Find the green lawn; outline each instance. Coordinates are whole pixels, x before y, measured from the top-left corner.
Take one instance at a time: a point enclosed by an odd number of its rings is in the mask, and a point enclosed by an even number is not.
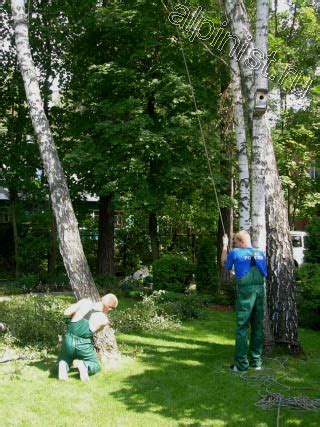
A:
[[[48,371],[54,360],[18,361],[0,364],[0,426],[104,426],[108,427],[199,426],[276,426],[277,409],[263,410],[255,406],[259,393],[266,394],[266,381],[270,391],[278,391],[288,396],[307,396],[319,399],[320,383],[320,337],[318,332],[301,330],[301,341],[309,359],[281,358],[265,360],[263,372],[252,371],[244,375],[230,372],[227,367],[232,361],[233,350],[234,313],[210,312],[208,320],[187,322],[179,332],[146,334],[142,336],[119,335],[118,340],[125,352],[121,366],[117,369],[104,372],[92,377],[88,384],[79,382],[76,370],[72,372],[68,382],[60,382]],[[280,426],[320,426],[320,413],[282,409],[280,413]]]

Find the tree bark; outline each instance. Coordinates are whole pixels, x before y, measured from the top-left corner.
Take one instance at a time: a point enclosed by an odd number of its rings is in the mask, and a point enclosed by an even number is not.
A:
[[[246,127],[243,103],[244,103],[241,87],[241,79],[239,65],[234,52],[234,43],[232,43],[231,47],[234,53],[231,58],[231,84],[232,98],[234,109],[234,126],[237,150],[239,177],[239,228],[242,230],[246,230],[250,232],[251,226],[250,181],[248,156],[247,143]]]
[[[104,196],[100,196],[99,205],[99,229],[98,252],[98,266],[97,270],[99,274],[114,276],[115,272],[114,257],[114,218],[113,199],[112,195],[108,195]]]
[[[15,268],[15,277],[17,277],[20,275],[19,264],[19,238],[17,226],[16,211],[17,194],[16,190],[10,189],[9,188],[10,204],[10,215],[12,224],[13,234],[14,246]]]
[[[250,61],[250,55],[254,47],[253,39],[249,21],[246,11],[246,8],[243,0],[225,0],[224,5],[226,14],[228,18],[232,35],[236,36],[237,44],[234,53],[239,64],[241,75],[241,85],[243,93],[243,97],[246,101],[246,115],[251,118],[252,116],[254,105],[254,73],[251,67],[249,67]]]
[[[151,212],[150,214],[149,212],[149,232],[151,248],[152,258],[153,262],[159,258],[159,246],[158,231],[158,227],[157,216],[155,212]]]
[[[56,219],[59,241],[59,248],[72,288],[77,299],[88,297],[94,301],[99,300],[99,295],[82,248],[77,222],[72,205],[65,177],[53,139],[48,120],[45,114],[37,76],[32,57],[29,42],[27,19],[23,0],[11,0],[11,6],[14,26],[15,40],[19,65],[22,76],[34,131],[36,135],[41,157],[48,182],[53,211]],[[117,344],[112,330],[110,327],[111,334],[105,329],[96,338],[99,351],[102,355],[113,357],[118,354]]]
[[[52,208],[51,210],[51,218],[50,239],[50,245],[48,257],[48,272],[49,278],[53,277],[56,271],[57,260],[58,256],[58,250],[57,231],[57,227],[55,218]]]
[[[254,118],[253,113],[256,107],[254,103],[256,86],[254,84],[254,74],[248,65],[250,62],[249,58],[254,48],[253,43],[247,42],[245,54],[238,57],[242,84],[242,88],[245,88],[245,96],[248,114],[255,122],[253,129],[253,136],[260,152],[254,153],[256,161],[263,161],[263,150],[262,143],[267,146],[269,152],[265,155],[264,172],[261,168],[258,177],[262,181],[264,175],[264,181],[266,209],[266,219],[268,234],[268,243],[267,254],[269,278],[267,289],[269,314],[266,318],[271,320],[270,333],[275,333],[275,340],[279,342],[286,342],[290,348],[297,348],[298,337],[294,282],[292,271],[293,261],[289,248],[291,244],[288,223],[288,215],[284,202],[271,140],[266,124],[265,113]],[[226,0],[225,9],[228,16],[233,34],[241,41],[240,46],[245,44],[248,38],[253,39],[245,7],[243,0]],[[267,48],[267,21],[268,17],[266,11],[267,6],[264,0],[258,0],[257,9],[257,31],[256,41],[264,53]],[[253,241],[260,246],[264,245],[260,239],[258,234]],[[262,66],[264,74],[268,71]],[[263,88],[264,82],[258,82]],[[256,208],[258,213],[259,206],[257,203]],[[282,292],[282,287],[287,293]],[[256,203],[260,200],[256,197]],[[277,307],[275,312],[273,306]],[[270,341],[273,339],[270,334]],[[291,324],[288,323],[291,318]]]
[[[77,298],[89,297],[96,301],[99,297],[90,270],[83,252],[79,234],[77,221],[73,209],[65,177],[53,139],[42,101],[36,72],[30,51],[27,22],[24,5],[24,0],[12,0],[11,3],[18,60],[23,80],[32,121],[49,186],[53,210],[56,218],[59,240],[59,247],[72,288]]]
[[[268,39],[268,17],[269,5],[268,0],[257,0],[256,21],[255,49],[264,55],[260,60],[260,67],[256,69],[254,73],[255,83],[255,102],[253,114],[252,137],[252,233],[252,239],[253,245],[260,248],[265,251],[266,249],[266,227],[265,204],[265,183],[264,179],[265,159],[265,149],[267,137],[267,120],[266,116],[267,106],[268,78],[266,73],[261,72],[267,65]]]
[[[266,184],[266,199],[267,233],[268,239],[267,244],[268,276],[267,296],[269,311],[269,316],[271,323],[271,330],[273,334],[275,343],[279,343],[288,347],[289,350],[294,352],[300,349],[298,337],[298,318],[296,302],[296,294],[294,274],[294,265],[289,225],[285,202],[278,173],[275,173],[277,167],[271,137],[267,138],[267,145],[265,178]]]

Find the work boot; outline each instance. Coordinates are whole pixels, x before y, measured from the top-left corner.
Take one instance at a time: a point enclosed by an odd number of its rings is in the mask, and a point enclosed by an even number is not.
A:
[[[248,370],[240,370],[235,364],[230,366],[231,371],[236,372],[245,372]]]
[[[81,381],[85,382],[89,380],[88,370],[86,365],[85,364],[82,360],[76,360],[74,364],[77,368],[79,371]]]
[[[58,379],[61,380],[65,381],[68,380],[68,366],[66,362],[62,360],[61,360],[58,365]]]

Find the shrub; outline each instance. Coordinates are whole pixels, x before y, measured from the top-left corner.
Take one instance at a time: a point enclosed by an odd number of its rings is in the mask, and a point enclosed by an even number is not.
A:
[[[18,293],[45,292],[56,292],[66,290],[71,290],[70,283],[68,278],[66,274],[62,273],[51,276],[44,272],[38,275],[36,274],[31,274],[22,276],[11,282],[10,286],[7,286],[7,293],[17,294]]]
[[[177,292],[184,292],[187,288],[191,281],[194,269],[193,265],[191,261],[181,256],[175,255],[164,255],[153,263],[152,269],[153,273],[153,280],[155,289],[169,290]]]
[[[18,260],[20,269],[26,273],[38,273],[46,268],[48,251],[49,247],[49,243],[48,236],[36,235],[28,234],[20,239],[19,253]]]
[[[16,279],[15,284],[21,291],[21,293],[36,292],[43,290],[43,285],[38,274],[30,274],[28,275],[20,276],[20,277]]]
[[[53,297],[47,296],[39,296],[29,295],[22,297],[18,297],[2,303],[3,307],[1,316],[3,321],[8,324],[9,329],[9,333],[13,338],[16,344],[23,346],[39,346],[37,347],[52,349],[56,347],[58,343],[58,335],[64,333],[65,329],[65,322],[62,313],[67,305]]]
[[[214,304],[227,305],[235,305],[236,295],[236,288],[234,282],[229,282],[231,283],[221,283],[218,289],[215,290],[212,296]]]
[[[176,316],[168,314],[160,311],[157,302],[158,292],[154,292],[152,295],[143,297],[142,301],[137,303],[131,308],[120,311],[114,311],[109,315],[112,320],[112,323],[116,331],[127,333],[149,331],[157,332],[161,330],[174,330],[180,328],[180,323]]]
[[[305,259],[305,263],[320,263],[320,217],[313,217],[310,222],[306,229],[308,236],[306,240]]]
[[[316,329],[320,329],[320,264],[303,264],[297,271],[297,285],[298,299],[297,297],[299,316],[299,321],[301,326],[308,327]]]
[[[40,274],[40,278],[42,283],[44,284],[44,288],[45,288],[47,293],[49,291],[53,292],[57,292],[67,290],[71,290],[71,287],[69,279],[66,273],[56,273],[52,275],[46,274],[48,273],[42,274]]]
[[[170,292],[164,291],[155,296],[156,303],[158,307],[159,312],[175,317],[182,321],[186,320],[199,319],[203,319],[207,317],[207,314],[204,307],[208,304],[207,296],[203,296],[194,294],[181,294]]]
[[[197,259],[195,275],[197,287],[199,290],[211,288],[215,287],[218,282],[218,277],[216,261],[216,252],[214,244],[210,238],[204,238],[200,241],[197,255]]]

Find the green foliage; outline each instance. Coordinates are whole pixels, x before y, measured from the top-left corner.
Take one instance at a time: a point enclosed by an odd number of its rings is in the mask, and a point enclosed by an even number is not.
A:
[[[46,268],[48,252],[49,244],[48,239],[43,236],[39,235],[33,235],[29,234],[20,240],[19,253],[18,259],[19,267],[26,273],[37,273],[44,270]]]
[[[54,297],[29,295],[22,297],[16,297],[8,301],[3,302],[1,316],[3,321],[9,325],[9,334],[8,339],[14,340],[15,344],[23,346],[35,346],[41,348],[55,349],[58,343],[58,335],[64,333],[65,328],[65,324],[62,313],[67,305]]]
[[[156,332],[160,330],[173,330],[179,328],[181,321],[196,319],[203,319],[207,317],[205,307],[208,301],[207,296],[202,296],[191,294],[185,295],[159,290],[161,291],[154,291],[150,296],[144,296],[141,302],[136,303],[133,307],[118,311],[113,311],[110,315],[113,324],[116,330],[120,332],[127,333],[150,331]]]
[[[187,288],[191,281],[194,269],[193,265],[191,261],[181,256],[175,255],[164,255],[153,263],[152,267],[154,284],[154,288],[157,289],[168,290],[176,292],[184,292]]]
[[[62,273],[57,273],[51,276],[44,272],[40,274],[32,274],[24,275],[20,276],[16,279],[4,282],[2,286],[2,293],[10,295],[11,294],[21,294],[35,292],[56,292],[60,291],[71,290],[70,283],[68,278],[66,274]]]
[[[216,249],[211,239],[206,237],[200,241],[197,256],[195,275],[196,282],[198,290],[209,289],[217,286],[218,280],[217,274],[216,257]]]
[[[119,281],[115,276],[105,275],[97,275],[99,276],[95,276],[94,280],[96,284],[106,292],[112,292],[116,291],[119,287]]]
[[[297,270],[297,282],[298,300],[299,322],[301,326],[313,328],[319,330],[320,328],[320,264],[308,264],[306,263]]]
[[[308,237],[306,238],[305,261],[307,263],[320,263],[320,217],[313,217],[310,222],[306,229],[308,233]]]
[[[233,283],[222,283],[224,284],[220,284],[219,288],[214,290],[212,297],[213,303],[216,304],[228,306],[234,306],[236,298],[236,293],[235,284]]]
[[[115,310],[110,315],[114,327],[116,331],[126,333],[137,333],[145,331],[152,331],[156,333],[161,330],[175,330],[180,327],[180,323],[176,315],[166,313],[165,310],[159,310],[158,301],[159,292],[154,292],[152,295],[143,297],[142,301],[135,304],[132,308],[128,308],[121,311]]]
[[[161,313],[176,317],[181,321],[196,319],[202,319],[207,318],[207,314],[205,308],[206,305],[208,305],[208,296],[204,296],[195,294],[183,294],[165,291],[160,291],[154,297]]]

